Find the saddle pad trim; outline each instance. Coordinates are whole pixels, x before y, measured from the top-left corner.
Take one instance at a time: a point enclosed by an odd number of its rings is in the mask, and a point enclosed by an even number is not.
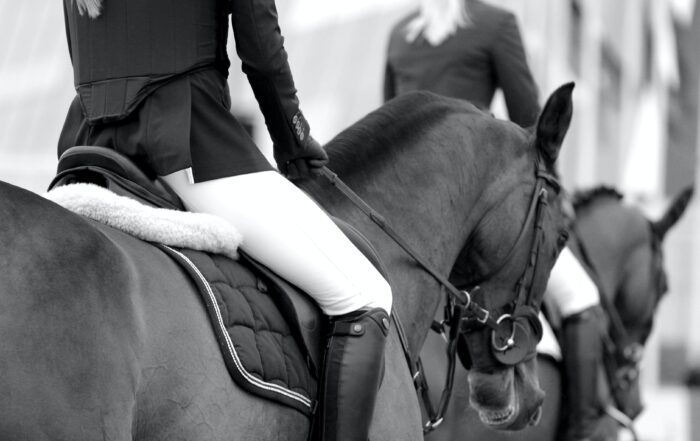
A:
[[[222,351],[225,362],[231,374],[235,376],[239,385],[250,392],[280,402],[296,409],[307,415],[311,414],[315,406],[315,402],[306,396],[278,385],[261,380],[246,370],[239,357],[227,331],[215,296],[209,283],[194,263],[184,254],[166,245],[155,244],[161,249],[171,256],[191,275],[199,289],[207,294],[203,296],[207,307],[207,311],[210,316],[217,339],[223,340],[228,351]]]

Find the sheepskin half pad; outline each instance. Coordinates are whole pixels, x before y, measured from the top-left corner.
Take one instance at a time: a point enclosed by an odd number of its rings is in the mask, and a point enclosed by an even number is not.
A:
[[[241,241],[241,236],[234,226],[222,218],[208,214],[187,212],[151,207],[130,198],[118,195],[105,188],[93,184],[79,183],[56,187],[42,196],[78,214],[146,241],[182,248],[198,250],[227,256],[231,258],[238,258],[237,248]]]

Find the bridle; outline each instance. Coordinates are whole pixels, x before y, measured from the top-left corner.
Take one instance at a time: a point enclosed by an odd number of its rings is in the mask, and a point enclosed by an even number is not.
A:
[[[387,223],[384,218],[356,194],[331,171],[325,167],[321,170],[322,175],[364,213],[441,285],[441,290],[447,294],[449,309],[450,337],[448,341],[448,377],[437,412],[433,408],[428,399],[426,407],[429,411],[430,419],[423,428],[426,433],[437,427],[441,422],[451,394],[458,336],[481,333],[489,343],[479,350],[500,365],[513,366],[536,355],[536,346],[543,333],[537,315],[536,295],[532,292],[544,233],[543,225],[548,193],[545,187],[549,184],[558,194],[561,187],[557,178],[546,169],[538,158],[535,164],[536,180],[526,218],[514,243],[503,262],[485,275],[483,281],[497,273],[510,262],[528,235],[530,228],[534,230],[526,266],[515,288],[516,294],[511,311],[498,316],[482,306],[474,299],[474,295],[480,288],[476,287],[470,292],[458,289],[407,244]],[[423,399],[427,399],[427,385],[423,374],[420,357],[415,358],[411,355],[401,321],[395,310],[392,314],[416,388],[422,391]]]
[[[537,161],[536,166],[536,181],[527,216],[515,241],[501,263],[482,276],[480,280],[487,280],[499,272],[511,261],[526,239],[530,224],[534,229],[529,254],[525,267],[515,286],[516,296],[510,304],[511,312],[501,314],[495,321],[495,326],[483,322],[479,317],[464,311],[464,306],[453,301],[452,312],[445,323],[451,323],[451,327],[455,325],[458,317],[459,333],[463,335],[473,334],[485,329],[491,332],[486,340],[467,337],[469,341],[468,345],[471,352],[474,345],[490,345],[491,356],[490,364],[479,363],[478,367],[490,367],[494,365],[512,366],[535,356],[535,346],[542,336],[542,331],[538,316],[538,306],[534,291],[534,280],[536,275],[544,232],[544,217],[548,194],[545,185],[549,184],[558,194],[561,188],[558,180]],[[529,335],[529,329],[535,330],[535,335]],[[529,322],[529,328],[525,326]]]
[[[432,330],[442,335],[446,343],[447,372],[441,396],[436,409],[431,402],[420,358],[418,358],[419,371],[416,386],[420,393],[429,420],[424,425],[424,433],[429,433],[441,424],[453,389],[456,364],[456,355],[458,351],[463,365],[468,368],[474,365],[474,356],[465,356],[465,352],[471,354],[476,350],[482,361],[477,365],[482,368],[502,365],[513,366],[536,356],[536,346],[543,334],[537,311],[533,289],[544,232],[543,225],[547,194],[545,184],[549,184],[557,194],[562,190],[557,178],[549,172],[537,160],[536,167],[536,182],[526,219],[517,238],[506,257],[500,264],[483,276],[480,280],[486,280],[496,274],[511,261],[524,240],[529,226],[533,223],[534,232],[526,265],[515,287],[516,295],[511,304],[512,312],[501,314],[496,321],[496,328],[492,327],[472,315],[466,314],[463,308],[451,296],[447,296],[443,321],[433,321]],[[467,343],[467,348],[460,347],[459,340],[461,336]],[[472,292],[472,296],[481,288],[477,287]]]

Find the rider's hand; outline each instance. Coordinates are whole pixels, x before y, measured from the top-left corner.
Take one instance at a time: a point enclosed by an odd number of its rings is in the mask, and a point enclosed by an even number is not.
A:
[[[279,171],[286,177],[291,180],[295,180],[313,178],[320,175],[321,169],[328,163],[328,157],[322,146],[313,138],[309,137],[306,142],[302,151],[296,157],[285,160],[281,160],[276,158]]]

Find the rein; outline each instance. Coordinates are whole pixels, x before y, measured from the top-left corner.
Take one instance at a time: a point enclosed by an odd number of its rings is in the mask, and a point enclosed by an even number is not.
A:
[[[489,277],[501,270],[511,259],[525,237],[525,231],[534,217],[534,233],[528,263],[516,286],[517,295],[512,314],[503,314],[497,319],[492,316],[491,312],[474,300],[472,295],[480,289],[477,285],[470,294],[467,290],[459,290],[406,243],[376,210],[371,207],[351,189],[334,173],[326,167],[321,168],[321,174],[369,218],[441,285],[441,291],[447,293],[448,305],[445,312],[450,324],[450,335],[447,339],[447,352],[448,364],[446,381],[438,407],[435,411],[427,393],[427,386],[420,357],[414,362],[409,349],[402,323],[396,311],[392,313],[400,340],[417,390],[421,391],[422,398],[430,419],[424,426],[424,434],[432,431],[441,424],[452,392],[456,359],[458,336],[474,330],[476,326],[491,328],[491,351],[498,362],[507,365],[514,365],[524,360],[534,349],[536,343],[531,345],[530,336],[516,321],[523,318],[531,324],[536,331],[537,340],[541,339],[541,330],[535,309],[531,306],[532,300],[532,282],[528,291],[526,281],[528,277],[533,280],[543,233],[543,221],[544,209],[540,208],[547,205],[547,191],[543,186],[548,182],[557,192],[561,189],[558,180],[543,168],[538,160],[536,166],[536,182],[527,216],[515,242],[501,265],[488,273]],[[505,331],[506,338],[501,335],[509,322],[511,331]]]

